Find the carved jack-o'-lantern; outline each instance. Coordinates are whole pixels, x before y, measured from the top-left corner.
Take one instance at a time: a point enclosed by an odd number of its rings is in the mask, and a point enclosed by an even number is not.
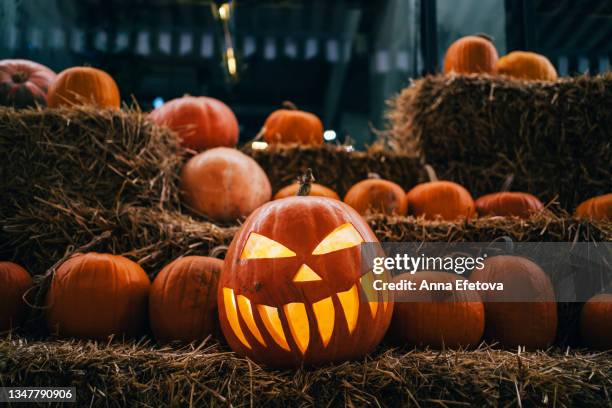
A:
[[[224,335],[233,350],[258,362],[273,366],[296,366],[302,364],[310,365],[356,358],[369,352],[380,342],[390,322],[393,305],[384,293],[378,293],[377,298],[361,296],[373,274],[361,274],[361,242],[379,242],[363,218],[345,203],[325,197],[297,196],[273,201],[264,205],[251,214],[234,238],[228,250],[219,283],[218,301],[220,322]]]

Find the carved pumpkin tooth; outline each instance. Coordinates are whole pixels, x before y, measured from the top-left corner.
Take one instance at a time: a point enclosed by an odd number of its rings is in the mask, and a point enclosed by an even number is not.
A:
[[[331,339],[333,333],[335,322],[335,310],[332,298],[329,297],[312,304],[313,311],[315,316],[318,328],[324,347],[328,345]]]
[[[343,309],[349,332],[349,334],[353,332],[356,326],[358,320],[359,312],[359,296],[356,283],[348,291],[342,292],[338,292],[337,295]]]
[[[223,288],[223,298],[227,319],[233,332],[243,345],[250,349],[252,348],[245,336],[240,326],[239,322],[237,309],[236,305],[236,301],[233,290],[228,288]]]
[[[309,326],[309,321],[304,304],[296,302],[297,303],[289,303],[284,306],[284,311],[287,319],[291,334],[294,340],[302,354],[305,354],[309,344],[310,335]]]
[[[237,295],[237,302],[240,313],[247,326],[256,339],[264,346],[266,346],[266,343],[257,326],[254,319],[251,303],[249,299],[242,295]]]
[[[361,287],[365,294],[365,296],[368,301],[369,306],[372,318],[375,318],[378,309],[378,305],[380,301],[380,295],[377,291],[373,289],[373,284],[374,276],[372,272],[370,272],[360,278],[360,283]]]
[[[288,351],[290,351],[290,348],[287,342],[277,308],[265,305],[257,305],[257,308],[265,327],[273,339],[279,346]]]

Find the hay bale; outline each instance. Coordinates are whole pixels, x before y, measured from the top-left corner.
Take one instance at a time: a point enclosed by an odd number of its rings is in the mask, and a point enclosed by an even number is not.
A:
[[[0,193],[3,198],[0,202],[0,256],[22,262],[32,272],[39,273],[63,255],[69,245],[80,245],[99,230],[115,229],[125,207],[144,206],[162,211],[179,208],[178,187],[178,175],[184,152],[173,135],[149,122],[144,114],[137,110],[119,111],[79,107],[71,109],[44,109],[16,110],[0,107],[0,151],[7,159],[0,167]]]
[[[88,247],[90,251],[109,252],[126,256],[138,262],[150,276],[154,276],[165,265],[177,257],[187,255],[207,255],[215,247],[229,244],[237,227],[221,227],[206,221],[199,221],[178,212],[155,208],[124,206],[112,211],[104,211],[97,208],[92,208],[75,201],[62,206],[48,202],[25,209],[19,215],[3,226],[0,256],[16,261],[35,275],[43,273],[68,252],[95,240],[95,245]]]
[[[383,242],[489,242],[504,236],[510,238],[516,242],[607,242],[612,241],[612,221],[594,221],[575,219],[565,214],[559,217],[549,213],[544,213],[525,219],[521,219],[509,217],[490,217],[476,218],[472,220],[442,221],[429,221],[422,218],[391,216],[380,214],[374,214],[367,217],[369,223],[378,238]]]
[[[419,160],[415,155],[391,152],[380,149],[371,149],[366,152],[354,151],[346,146],[326,145],[319,147],[308,147],[270,146],[264,150],[254,150],[248,145],[243,148],[244,152],[252,157],[260,164],[267,174],[271,182],[274,192],[295,181],[297,176],[304,173],[307,168],[312,168],[317,182],[335,190],[342,197],[353,184],[368,177],[368,173],[375,173],[383,178],[396,182],[405,189],[409,189],[419,181],[421,166]]]
[[[383,349],[364,359],[316,369],[274,370],[265,369],[246,359],[238,357],[217,344],[207,343],[179,348],[150,346],[147,342],[105,343],[66,341],[31,341],[21,338],[0,339],[0,373],[4,385],[53,386],[76,386],[78,405],[99,406],[307,406],[402,406],[409,405],[428,406],[573,406],[594,407],[609,406],[612,402],[609,393],[612,375],[612,354],[570,350],[519,353],[496,350],[484,346],[474,351],[446,351]]]
[[[39,202],[49,202],[60,205],[76,202],[102,210],[114,210],[123,205],[142,205],[161,208],[176,208],[178,204],[177,175],[183,160],[183,152],[174,136],[167,131],[155,126],[139,111],[102,110],[84,107],[65,109],[14,110],[2,107],[0,111],[0,151],[7,159],[0,167],[0,189],[3,199],[0,204],[0,217],[8,222],[24,208],[29,208]]]
[[[386,115],[391,126],[386,135],[399,151],[418,152],[423,160],[434,166],[440,177],[461,183],[477,197],[498,190],[509,173],[516,175],[513,189],[531,192],[547,202],[558,196],[560,205],[572,212],[578,203],[590,197],[612,191],[612,73],[603,76],[567,78],[554,82],[527,82],[480,76],[434,76],[417,80],[391,101],[391,108]]]

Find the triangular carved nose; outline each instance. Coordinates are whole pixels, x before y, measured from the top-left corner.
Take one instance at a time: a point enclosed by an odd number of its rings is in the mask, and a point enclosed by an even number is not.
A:
[[[323,279],[306,264],[302,264],[300,268],[297,272],[293,279],[293,282],[305,282],[322,280]]]

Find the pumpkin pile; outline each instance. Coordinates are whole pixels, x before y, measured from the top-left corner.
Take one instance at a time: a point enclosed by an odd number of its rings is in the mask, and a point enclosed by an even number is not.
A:
[[[119,87],[108,73],[92,67],[73,67],[56,74],[44,66],[27,61],[1,61],[0,66],[0,104],[19,108],[49,105],[50,111],[30,111],[21,114],[58,119],[62,127],[32,136],[47,139],[26,142],[40,150],[19,146],[21,163],[35,162],[2,180],[10,196],[0,214],[36,219],[38,207],[28,205],[33,198],[58,212],[69,213],[82,230],[104,231],[97,238],[114,236],[108,252],[76,252],[50,271],[43,311],[49,332],[58,336],[102,340],[115,337],[138,337],[150,330],[159,343],[201,341],[220,332],[234,352],[268,366],[287,367],[324,364],[360,358],[374,350],[385,335],[400,345],[461,348],[477,346],[482,338],[509,347],[547,348],[556,338],[558,320],[554,289],[545,271],[528,259],[515,256],[488,257],[483,268],[472,273],[469,279],[526,288],[530,302],[493,301],[487,293],[448,291],[442,294],[418,293],[409,302],[397,302],[382,293],[374,301],[363,297],[371,272],[362,275],[362,243],[380,243],[366,217],[376,216],[405,218],[414,226],[477,223],[478,217],[531,220],[542,216],[546,210],[540,198],[525,191],[509,192],[511,176],[498,193],[491,188],[477,199],[459,180],[439,180],[432,166],[425,165],[428,181],[413,176],[392,180],[373,174],[353,178],[340,188],[336,183],[315,184],[310,169],[295,183],[271,178],[257,161],[237,148],[240,130],[238,120],[228,105],[212,97],[186,96],[170,101],[139,120],[137,129],[117,145],[107,133],[126,128]],[[154,207],[158,223],[168,211],[178,218],[184,209],[197,218],[209,220],[210,229],[224,229],[232,239],[223,260],[189,253],[211,237],[208,231],[187,247],[179,246],[180,256],[162,260],[165,265],[152,281],[141,265],[165,253],[153,244],[148,255],[136,257],[137,249],[115,251],[118,224],[127,223],[120,216],[130,211],[146,211]],[[545,56],[516,51],[500,58],[490,38],[479,35],[462,38],[450,46],[445,57],[444,74],[490,74],[525,80],[554,81],[558,76]],[[323,124],[317,116],[287,103],[267,117],[259,135],[272,150],[292,146],[324,152]],[[33,285],[29,272],[15,263],[0,262],[0,332],[23,326]],[[588,301],[582,310],[580,325],[583,342],[594,348],[612,347],[608,326],[598,322],[612,320],[609,295],[601,294]],[[575,209],[576,220],[612,220],[612,194],[590,198]],[[396,278],[444,283],[456,281],[457,275],[422,270],[417,276],[401,275]],[[44,176],[49,170],[31,157],[60,164],[50,181]],[[157,140],[139,140],[141,126],[150,126]],[[99,112],[114,125],[97,134]],[[22,247],[32,234],[26,230],[9,244]],[[27,129],[37,120],[22,122]],[[32,189],[21,189],[26,179]],[[13,222],[8,231],[24,224]],[[197,225],[188,218],[187,228]]]
[[[444,59],[444,74],[484,74],[505,76],[512,79],[527,80],[553,81],[557,80],[557,73],[551,62],[544,56],[533,52],[519,51],[514,51],[500,58],[494,44],[493,39],[485,34],[478,34],[460,38],[449,46]]]

